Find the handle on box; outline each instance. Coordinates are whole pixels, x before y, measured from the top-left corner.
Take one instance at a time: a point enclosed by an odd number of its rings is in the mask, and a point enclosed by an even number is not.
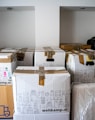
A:
[[[46,59],[46,61],[50,62],[54,62],[54,59],[52,58],[50,59]]]
[[[94,62],[92,61],[90,62],[86,62],[86,65],[94,65]]]

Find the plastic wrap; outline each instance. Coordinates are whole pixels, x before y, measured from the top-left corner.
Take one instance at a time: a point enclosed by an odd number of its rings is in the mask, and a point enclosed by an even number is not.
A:
[[[83,84],[75,85],[73,86],[72,95],[72,120],[95,120],[95,83],[91,84],[93,83],[89,83],[87,84]]]

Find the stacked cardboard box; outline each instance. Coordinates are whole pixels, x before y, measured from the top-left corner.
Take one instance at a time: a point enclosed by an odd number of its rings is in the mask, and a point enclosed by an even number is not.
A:
[[[13,96],[13,91],[12,93],[13,89],[12,91],[12,85],[0,85],[0,118],[12,118],[13,117],[14,109]]]
[[[35,50],[34,65],[37,66],[65,66],[65,52],[61,49],[57,47],[42,47],[44,48],[40,48]]]
[[[12,82],[12,74],[16,67],[16,57],[14,53],[0,53],[0,84],[11,84]]]
[[[11,53],[18,53],[16,52],[20,49],[12,48],[2,48],[0,51],[0,52]]]
[[[12,74],[14,70],[15,70],[17,65],[21,65],[19,66],[24,65],[22,66],[28,65],[32,66],[33,64],[33,50],[31,49],[22,48],[24,49],[17,48],[19,49],[13,48],[2,48],[0,51],[0,89],[2,89],[2,91],[0,91],[0,118],[9,118],[13,117],[13,101],[12,86]],[[1,98],[2,96],[2,100]]]
[[[71,106],[72,106],[71,114],[72,120],[94,120],[95,118],[94,111],[95,113],[94,106],[95,103],[94,102],[95,97],[93,93],[94,93],[95,85],[95,52],[90,49],[80,49],[79,51],[73,50],[70,52],[66,52],[68,53],[66,59],[67,57],[66,62],[66,64],[67,70],[71,73],[73,85],[72,86],[72,102]]]
[[[15,53],[17,57],[17,65],[20,66],[33,66],[33,60],[34,54],[34,50],[29,48],[4,48],[0,50],[0,52],[11,53]]]
[[[33,49],[25,48],[21,48],[23,49],[19,49],[19,51],[17,53],[17,65],[20,66],[33,66],[33,63],[34,51]]]
[[[68,51],[74,50],[87,49],[91,49],[91,45],[84,44],[78,43],[61,43],[60,46],[61,49],[66,50],[70,50]]]
[[[0,118],[11,118],[13,115],[13,109],[14,111],[13,106],[13,101],[12,86],[12,74],[14,70],[16,67],[16,57],[14,53],[0,53]]]
[[[69,120],[70,108],[70,74],[62,67],[18,67],[14,73],[13,80],[14,101],[15,112],[14,115],[14,120],[40,120],[45,120],[49,119],[56,120],[60,119],[61,120]]]
[[[67,70],[71,73],[72,77],[72,82],[81,83],[87,83],[91,82],[89,83],[95,82],[95,66],[94,59],[89,57],[92,57],[88,55],[90,54],[88,54],[83,52],[76,51],[78,52],[70,53],[68,56],[67,62],[66,64]]]

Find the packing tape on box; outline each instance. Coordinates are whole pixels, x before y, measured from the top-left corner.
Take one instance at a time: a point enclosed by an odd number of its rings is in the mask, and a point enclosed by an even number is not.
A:
[[[44,70],[44,67],[39,67],[39,70],[15,70],[14,75],[15,73],[19,73],[26,74],[24,73],[29,74],[39,74],[39,85],[45,86],[44,85],[45,81],[44,83],[45,79],[45,74],[55,74],[59,73],[57,74],[63,73],[67,73],[67,71],[65,70]]]
[[[60,48],[64,50],[70,50],[68,51],[75,50],[79,50],[81,45],[80,43],[63,43],[65,44],[60,44]]]
[[[14,55],[12,55],[7,58],[0,58],[0,63],[9,63],[13,61],[14,59]]]
[[[79,60],[81,64],[85,64],[84,61],[84,55],[80,54],[82,53],[86,54],[86,65],[90,64],[88,65],[94,65],[93,58],[93,54],[90,54],[87,52],[84,51],[86,50],[74,51],[75,50],[71,51],[75,54],[79,55]]]
[[[31,48],[29,48],[28,47],[27,52],[35,52],[35,50]]]
[[[28,48],[22,48],[18,51],[21,52],[26,52]]]
[[[23,61],[24,59],[25,53],[17,53],[17,60],[19,61]]]
[[[45,56],[47,56],[47,61],[54,61],[53,56],[54,54],[55,56],[55,51],[50,47],[43,47],[45,51]]]
[[[90,59],[94,60],[95,58],[95,52],[93,50],[92,52],[90,51],[85,50],[81,49],[80,50],[80,51],[88,55]]]
[[[81,52],[86,54],[86,65],[94,65],[95,63],[94,64],[95,56],[94,52],[89,52],[85,50],[82,49],[80,50]]]
[[[17,52],[17,60],[19,61],[23,61],[25,57],[25,52],[34,52],[34,49],[23,48],[21,49]]]
[[[72,50],[73,53],[78,54],[84,53],[85,54],[90,58],[88,59],[93,59],[91,60],[95,59],[95,55],[94,52],[92,52],[82,49],[81,49],[78,51]]]
[[[25,56],[25,52],[27,51],[27,48],[24,48],[20,49],[17,53],[17,60],[19,61],[23,61]]]
[[[45,72],[44,67],[39,67],[39,70],[16,70],[15,73],[20,73],[24,74],[22,73],[26,74],[24,73],[29,74],[39,74],[39,85],[40,85],[44,86],[45,74]]]
[[[78,43],[64,43],[62,44],[61,42],[60,47],[61,49],[66,50],[74,50],[87,49],[91,49],[91,45],[89,45]]]
[[[38,74],[39,72],[39,70],[15,70],[14,75],[15,73],[19,73],[26,74],[24,73],[29,74]],[[69,73],[67,71],[63,69],[64,70],[44,70],[44,74],[56,74],[59,73],[57,74],[64,73]]]
[[[73,50],[74,47],[71,45],[60,45],[60,48],[64,50]]]
[[[45,86],[44,85],[45,76],[44,71],[44,67],[39,67],[39,85]]]
[[[66,63],[68,60],[69,54],[75,54],[79,56],[79,62],[84,65],[85,64],[84,59],[84,55],[81,54],[77,51],[72,51],[72,53],[67,53],[66,56]],[[86,62],[93,62],[93,61],[87,54],[86,57]]]
[[[80,49],[91,49],[91,45],[82,45],[81,44]]]
[[[84,56],[79,54],[79,52],[77,51],[72,50],[71,52],[66,54],[66,62],[68,62],[68,61],[69,54],[77,54],[79,57],[79,62],[82,64],[84,64]]]
[[[69,54],[73,54],[72,53],[71,51],[65,51],[66,53],[66,59],[65,57],[66,64],[68,61]]]
[[[79,55],[79,60],[81,64],[84,64],[84,59],[83,55]]]

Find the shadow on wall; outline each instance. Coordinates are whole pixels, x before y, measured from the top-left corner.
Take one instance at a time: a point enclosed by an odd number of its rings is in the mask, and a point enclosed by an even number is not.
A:
[[[74,41],[74,21],[75,23],[74,13],[69,10],[65,10],[64,8],[60,8],[60,42],[63,43],[63,42],[66,43],[71,43],[69,42],[73,43]]]

